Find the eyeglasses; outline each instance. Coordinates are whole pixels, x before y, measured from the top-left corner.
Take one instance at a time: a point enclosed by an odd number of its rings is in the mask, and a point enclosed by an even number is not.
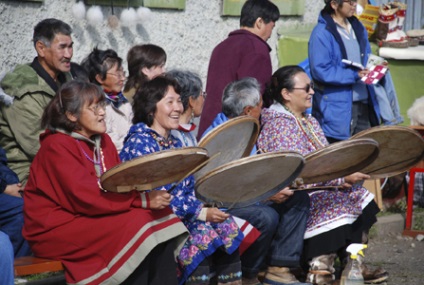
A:
[[[102,101],[92,106],[88,107],[89,110],[93,112],[96,116],[99,115],[99,111],[101,108],[104,112],[107,104],[107,102],[106,101]]]
[[[111,73],[107,72],[106,74],[112,75],[117,77],[120,78],[126,78],[126,72],[124,71],[119,71],[116,73]]]
[[[291,89],[296,89],[303,90],[307,93],[309,93],[312,88],[313,91],[314,87],[314,83],[312,82],[311,81],[309,85],[308,83],[305,87],[299,88],[301,87],[297,88],[293,88]]]
[[[357,4],[357,0],[343,0],[344,3],[348,3],[352,6],[356,5]]]
[[[202,91],[202,97],[205,98],[206,98],[207,94],[206,91]]]

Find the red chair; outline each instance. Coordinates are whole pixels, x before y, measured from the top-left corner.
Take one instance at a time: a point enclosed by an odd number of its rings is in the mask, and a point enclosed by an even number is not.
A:
[[[424,160],[409,170],[410,179],[408,187],[407,204],[407,209],[405,226],[404,230],[402,234],[408,236],[415,237],[419,234],[424,234],[424,231],[414,230],[411,229],[412,225],[413,209],[413,202],[415,178],[415,174],[420,172],[424,172]],[[413,129],[420,133],[424,138],[424,126],[409,126]]]

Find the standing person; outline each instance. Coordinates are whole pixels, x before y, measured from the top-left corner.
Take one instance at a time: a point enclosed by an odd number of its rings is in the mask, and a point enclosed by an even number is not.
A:
[[[309,281],[319,284],[329,284],[333,277],[334,270],[333,263],[337,252],[344,258],[346,247],[351,243],[359,243],[366,242],[363,238],[363,233],[368,231],[376,220],[376,214],[380,211],[374,200],[374,195],[356,183],[369,178],[369,176],[361,173],[355,173],[342,178],[306,186],[340,186],[341,190],[333,191],[322,190],[309,193],[310,197],[310,213],[305,234],[304,257],[309,263]],[[267,152],[280,151],[295,151],[305,155],[325,147],[328,143],[316,119],[310,115],[306,115],[306,110],[311,107],[314,91],[312,81],[300,66],[286,66],[277,70],[273,75],[270,86],[264,96],[272,100],[273,104],[268,108],[262,109],[262,129],[258,139],[258,148]],[[369,282],[381,282],[387,279],[387,273],[381,269],[372,272],[362,263],[364,278]]]
[[[23,200],[21,194],[24,189],[17,176],[7,165],[7,158],[4,150],[0,147],[0,230],[8,235],[13,246],[14,252],[14,256],[18,257],[30,255],[31,251],[28,244],[22,235],[22,229],[24,221],[23,214]]]
[[[29,168],[32,161],[39,148],[39,136],[42,131],[40,127],[40,122],[43,111],[46,106],[54,96],[59,87],[64,83],[72,79],[71,70],[71,59],[73,55],[73,42],[71,36],[72,29],[69,25],[59,20],[51,18],[40,21],[34,28],[33,41],[37,55],[31,64],[18,65],[14,70],[7,74],[1,82],[1,86],[12,104],[1,104],[0,119],[0,145],[6,150],[9,166],[18,176],[21,183],[25,184],[29,174]]]
[[[315,93],[312,110],[312,114],[319,122],[329,143],[347,139],[352,135],[379,124],[380,120],[380,113],[373,87],[359,80],[370,72],[366,69],[362,70],[342,62],[343,59],[359,63],[363,66],[367,65],[368,57],[371,51],[366,30],[362,24],[354,15],[357,4],[356,0],[349,1],[343,0],[325,0],[325,6],[319,15],[318,22],[311,35],[308,49],[311,75],[315,85]]]
[[[93,83],[76,80],[63,85],[46,109],[42,118],[42,126],[48,129],[40,137],[41,147],[31,166],[30,176],[24,192],[25,204],[24,208],[25,220],[23,232],[35,255],[39,257],[60,260],[65,268],[65,276],[68,284],[176,284],[177,267],[174,252],[178,252],[187,237],[185,227],[168,207],[172,196],[164,192],[141,193],[135,190],[125,193],[115,193],[106,191],[101,188],[99,181],[101,174],[119,163],[119,156],[113,143],[106,132],[105,113],[106,100],[101,89]]]
[[[208,96],[205,101],[204,109],[200,121],[198,135],[199,139],[218,113],[221,112],[221,100],[224,88],[231,82],[246,77],[252,77],[257,79],[261,85],[261,92],[263,92],[272,74],[272,65],[269,53],[272,50],[266,41],[270,38],[274,26],[280,15],[278,7],[268,0],[247,0],[242,8],[240,20],[240,29],[234,31],[229,34],[228,38],[216,46],[212,53],[209,64],[206,89]]]
[[[297,192],[284,188],[266,201],[262,201],[246,207],[229,209],[229,214],[245,219],[261,232],[260,236],[241,256],[243,279],[243,285],[255,285],[260,283],[257,277],[261,269],[266,269],[263,284],[275,285],[294,284],[300,285],[309,283],[300,283],[291,272],[292,269],[299,269],[303,246],[303,239],[309,214],[309,197],[306,192],[297,191]],[[262,107],[262,96],[260,92],[260,85],[256,79],[248,77],[231,83],[225,88],[222,100],[222,112],[217,115],[211,126],[205,131],[205,135],[214,128],[232,118],[240,116],[251,116],[259,120]],[[256,147],[251,154],[256,155]]]
[[[131,125],[131,121],[133,116],[131,105],[123,94],[122,91],[126,78],[122,65],[122,60],[114,50],[109,49],[105,50],[101,50],[94,48],[92,52],[85,58],[81,64],[87,72],[90,82],[100,85],[103,90],[107,100],[106,113],[106,118],[105,116],[107,130],[106,132],[111,138],[117,148],[118,152],[122,149],[123,141]]]
[[[165,72],[165,66],[167,58],[166,53],[163,48],[153,44],[146,44],[142,45],[135,45],[128,51],[127,58],[129,76],[124,88],[124,96],[131,102],[133,101],[133,97],[139,87],[143,86],[144,83]]]
[[[194,190],[194,176],[189,176],[176,186],[172,193],[173,197],[170,206],[175,213],[183,222],[190,232],[190,236],[178,256],[179,269],[179,284],[210,284],[210,279],[211,268],[215,268],[218,284],[227,284],[232,285],[241,284],[241,270],[240,257],[238,248],[243,238],[243,234],[231,216],[215,207],[207,207],[196,198]],[[158,76],[145,84],[142,88],[138,89],[133,102],[134,117],[132,126],[124,143],[120,156],[124,162],[140,156],[165,150],[181,148],[183,144],[171,134],[171,129],[178,129],[180,117],[183,111],[180,95],[180,87],[174,79],[163,76]],[[170,190],[173,185],[169,184],[157,189],[152,192],[166,192],[162,190]]]
[[[166,73],[175,80],[176,80],[180,87],[180,93],[182,105],[184,110],[180,117],[178,129],[171,130],[171,134],[182,142],[183,146],[197,146],[197,140],[194,134],[196,127],[193,120],[201,115],[206,95],[203,89],[202,82],[198,74],[187,70],[186,71],[174,69]]]

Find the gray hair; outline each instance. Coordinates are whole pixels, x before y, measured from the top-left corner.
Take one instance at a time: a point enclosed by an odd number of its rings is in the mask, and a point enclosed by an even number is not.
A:
[[[260,84],[255,78],[247,77],[228,84],[224,90],[222,101],[222,112],[229,118],[233,118],[242,115],[244,108],[248,106],[256,106],[259,104],[261,95],[260,92]]]
[[[202,91],[202,86],[203,88],[202,82],[198,74],[188,70],[184,70],[174,69],[167,72],[167,75],[173,78],[181,86],[180,93],[181,99],[184,109],[187,110],[189,103],[189,97],[195,99],[199,97]]]

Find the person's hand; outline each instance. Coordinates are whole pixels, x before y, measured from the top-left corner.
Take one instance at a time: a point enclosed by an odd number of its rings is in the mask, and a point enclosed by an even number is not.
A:
[[[357,172],[345,177],[344,176],[345,182],[343,185],[343,187],[348,188],[352,187],[352,185],[356,183],[370,178],[370,176],[366,174],[358,172]]]
[[[20,183],[16,183],[18,184],[13,184],[7,185],[3,193],[8,195],[18,197],[22,197],[21,194],[21,193],[23,190],[22,184]]]
[[[207,208],[206,221],[210,222],[219,223],[224,222],[228,217],[229,219],[230,215],[222,211],[217,208]]]
[[[157,210],[163,209],[169,205],[172,199],[172,195],[168,193],[165,191],[152,191],[148,193],[150,202],[150,209]]]
[[[362,69],[364,70],[360,70],[358,73],[359,77],[361,78],[369,74],[370,72],[370,70],[368,69]]]
[[[281,190],[276,194],[270,198],[268,199],[271,201],[278,204],[282,203],[288,200],[294,193],[295,192],[288,187],[285,188]]]

